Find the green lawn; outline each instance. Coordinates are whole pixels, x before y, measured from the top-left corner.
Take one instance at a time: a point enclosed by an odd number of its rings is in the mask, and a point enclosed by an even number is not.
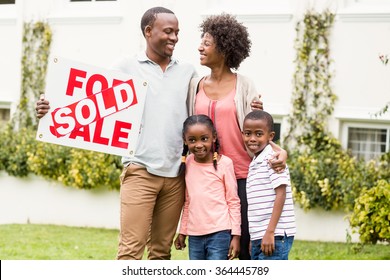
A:
[[[3,260],[71,260],[111,260],[115,259],[118,239],[118,230],[47,225],[25,224],[12,224],[10,225],[0,225],[0,259]],[[311,242],[307,241],[295,240],[290,255],[290,259],[295,260],[390,260],[390,245],[366,245],[362,246],[356,243]],[[172,248],[172,259],[177,260],[188,259],[187,255],[187,251],[178,251]]]

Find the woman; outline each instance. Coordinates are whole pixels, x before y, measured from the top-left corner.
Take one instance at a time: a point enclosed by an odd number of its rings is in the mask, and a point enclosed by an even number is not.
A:
[[[220,153],[229,157],[233,160],[241,206],[241,220],[240,259],[250,259],[249,246],[250,239],[248,229],[246,188],[246,181],[249,165],[253,156],[245,147],[242,137],[242,129],[244,117],[253,109],[263,109],[262,102],[253,82],[249,78],[232,71],[238,69],[242,61],[249,56],[251,45],[247,28],[236,20],[235,16],[224,14],[208,16],[200,25],[202,41],[198,49],[200,54],[200,64],[211,69],[210,74],[203,77],[192,79],[188,99],[189,115],[198,114],[208,115],[213,121],[219,135]],[[270,163],[273,169],[278,172],[284,169],[288,153],[272,142],[272,146],[279,156]]]

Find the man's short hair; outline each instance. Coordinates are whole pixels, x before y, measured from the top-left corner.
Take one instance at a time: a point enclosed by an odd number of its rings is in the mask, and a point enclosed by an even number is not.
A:
[[[156,19],[156,15],[161,13],[165,13],[174,14],[174,12],[166,8],[162,7],[154,7],[149,9],[144,13],[144,14],[141,19],[141,30],[144,37],[145,37],[145,29],[147,25],[152,26],[154,23]]]

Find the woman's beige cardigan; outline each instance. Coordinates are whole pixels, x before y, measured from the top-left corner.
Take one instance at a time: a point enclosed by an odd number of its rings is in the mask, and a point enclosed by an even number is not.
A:
[[[251,102],[255,99],[259,98],[259,94],[256,89],[253,81],[246,77],[237,73],[237,77],[236,94],[234,100],[236,107],[237,115],[237,119],[241,132],[243,129],[243,122],[246,115],[247,114],[252,111],[251,106]],[[191,80],[188,94],[187,99],[187,105],[189,116],[193,115],[195,110],[195,100],[198,86],[199,82],[203,77],[196,77]]]

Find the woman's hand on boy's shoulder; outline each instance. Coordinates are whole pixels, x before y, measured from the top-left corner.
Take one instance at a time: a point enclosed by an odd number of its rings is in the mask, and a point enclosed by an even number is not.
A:
[[[253,99],[251,103],[251,107],[252,111],[257,110],[263,110],[263,103],[260,99],[261,95],[259,95],[259,96]]]

